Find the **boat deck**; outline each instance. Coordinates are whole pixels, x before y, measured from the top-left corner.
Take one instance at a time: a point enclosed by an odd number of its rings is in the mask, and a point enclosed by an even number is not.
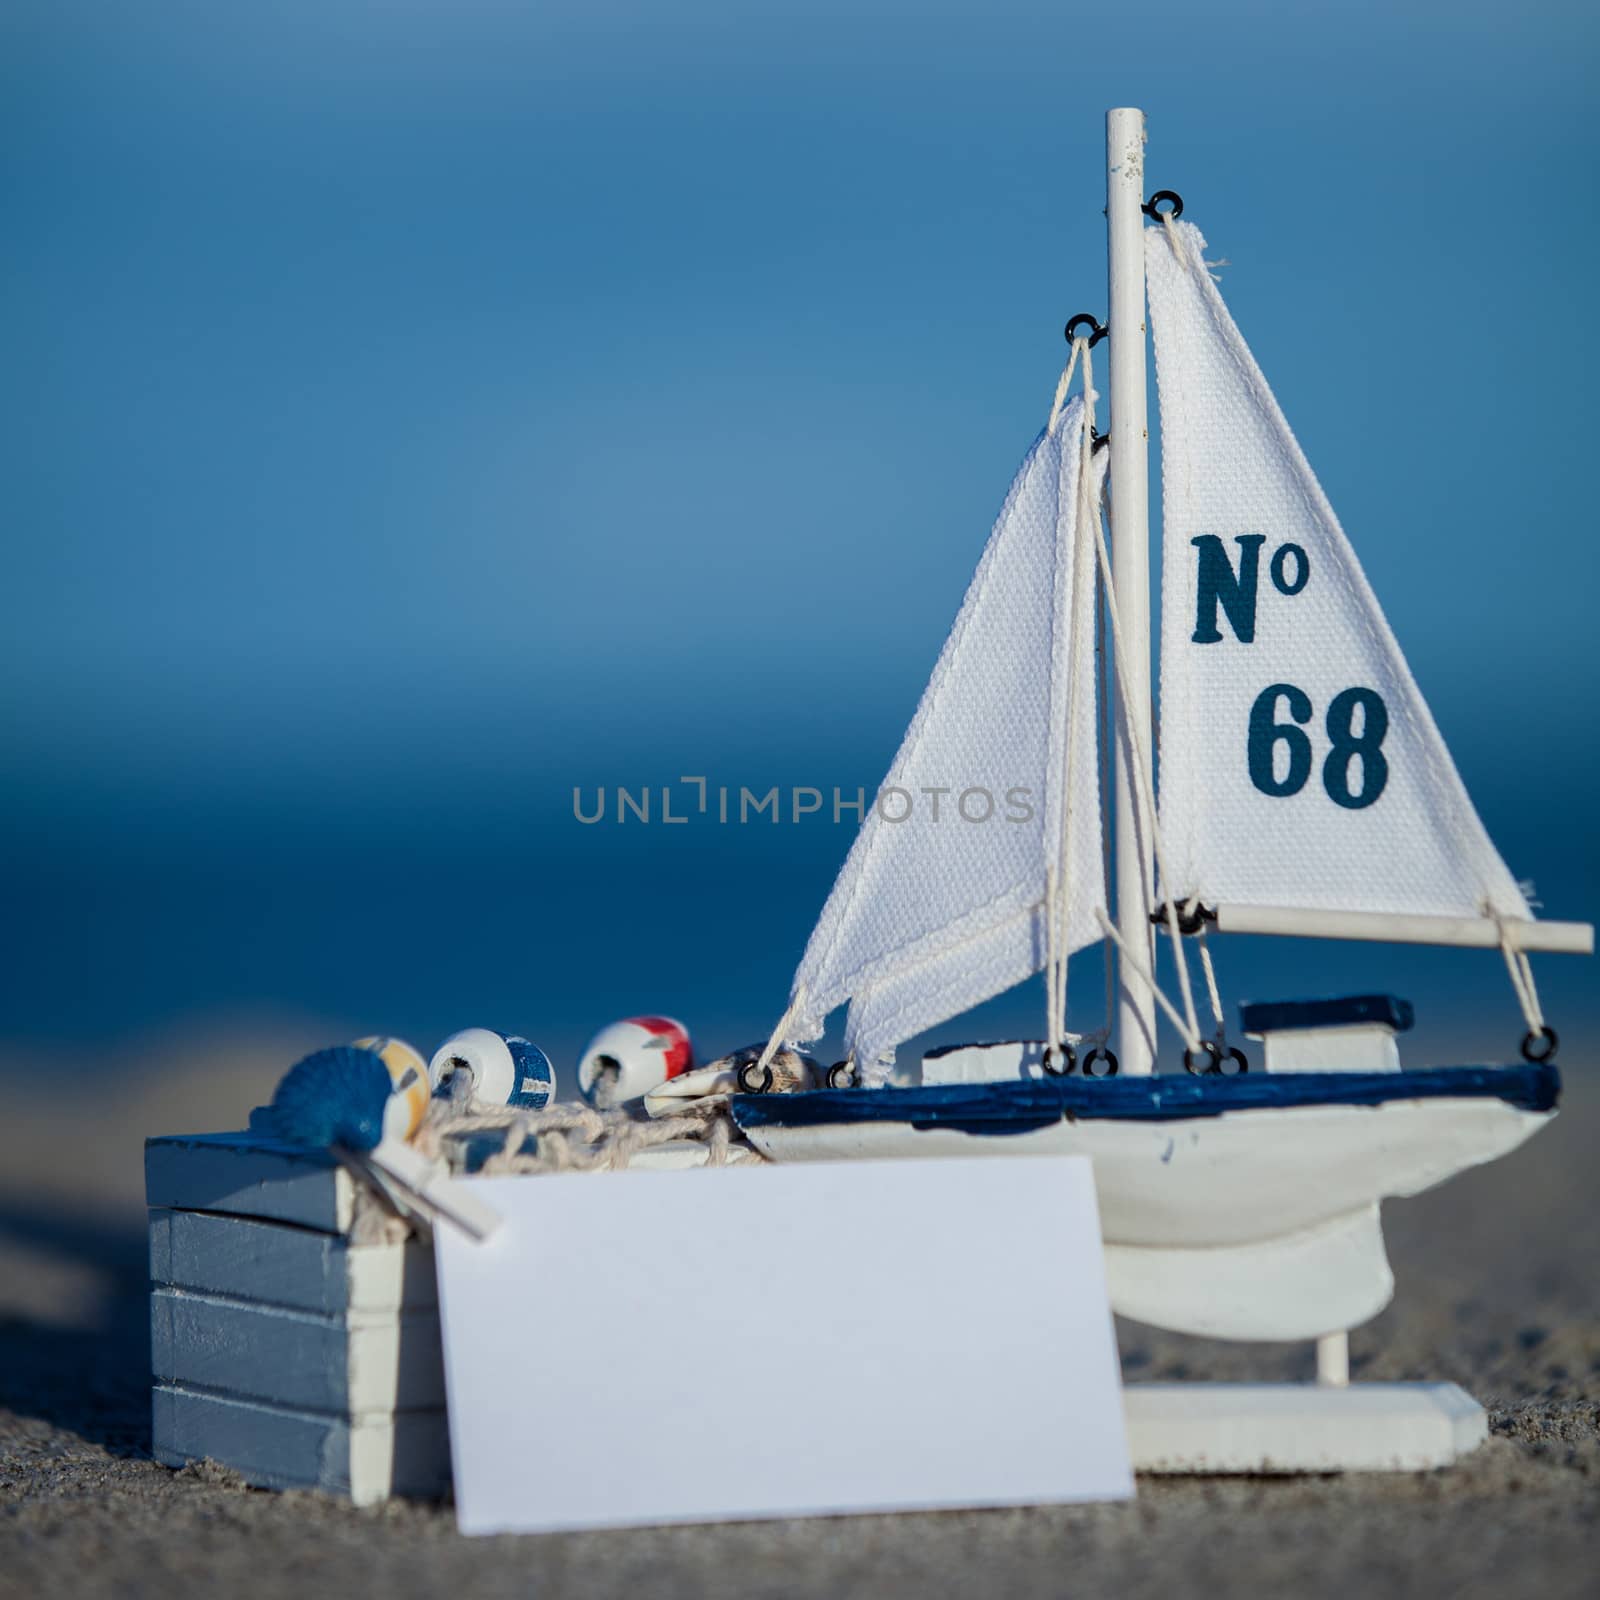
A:
[[[1229,1076],[1166,1074],[1090,1079],[1075,1076],[868,1090],[853,1088],[733,1096],[732,1115],[741,1129],[891,1122],[918,1128],[940,1128],[990,1134],[1028,1132],[1062,1120],[1166,1121],[1217,1116],[1236,1111],[1323,1106],[1376,1106],[1392,1101],[1494,1097],[1526,1112],[1549,1112],[1560,1099],[1561,1079],[1553,1063],[1498,1066],[1457,1066],[1388,1072],[1250,1073]]]

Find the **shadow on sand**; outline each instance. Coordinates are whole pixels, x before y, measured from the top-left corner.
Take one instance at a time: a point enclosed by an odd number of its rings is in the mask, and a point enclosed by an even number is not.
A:
[[[80,1270],[96,1290],[66,1325],[38,1314],[25,1298],[20,1306],[0,1285],[0,1406],[20,1416],[41,1419],[96,1443],[117,1455],[148,1455],[150,1447],[150,1364],[147,1237],[142,1215],[78,1215],[62,1210],[25,1209],[10,1200],[0,1201],[0,1246]]]

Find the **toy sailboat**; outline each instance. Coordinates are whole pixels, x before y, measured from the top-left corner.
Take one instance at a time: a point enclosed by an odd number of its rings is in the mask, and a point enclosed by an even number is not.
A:
[[[1489,839],[1348,541],[1223,301],[1177,195],[1143,196],[1143,113],[1108,115],[1109,328],[1074,317],[1071,357],[1047,425],[1020,468],[912,724],[810,939],[773,1040],[739,1079],[746,1091],[768,1086],[774,1053],[820,1037],[829,1012],[847,1005],[846,1062],[810,1092],[737,1094],[732,1115],[759,1152],[780,1161],[972,1151],[1084,1153],[1094,1164],[1114,1307],[1139,1321],[1238,1340],[1320,1338],[1324,1380],[1341,1381],[1345,1330],[1377,1313],[1392,1293],[1377,1207],[1514,1149],[1552,1117],[1560,1087],[1527,953],[1592,951],[1591,927],[1540,921]],[[1234,932],[1462,945],[1502,951],[1527,1022],[1522,1064],[1401,1070],[1394,1036],[1410,1024],[1409,1006],[1387,996],[1245,1007],[1244,1030],[1265,1042],[1257,1061],[1227,1039],[1208,935]],[[1043,1040],[942,1050],[924,1057],[920,1084],[891,1085],[889,1065],[902,1042],[1043,971],[1049,1025]],[[1160,792],[1156,795],[1150,715],[1145,312],[1147,288],[1160,398],[1163,482]],[[1066,959],[1101,938],[1120,969],[1120,996],[1099,1032],[1065,1027]],[[1110,333],[1110,434],[1096,434],[1090,348]],[[1154,1073],[1156,1004],[1176,1024],[1189,1074]],[[1157,989],[1156,944],[1170,936],[1178,996]],[[1203,970],[1212,1023],[1200,1022],[1190,961]],[[1114,804],[1102,796],[1103,766],[1114,765]],[[1064,404],[1076,366],[1084,393]]]

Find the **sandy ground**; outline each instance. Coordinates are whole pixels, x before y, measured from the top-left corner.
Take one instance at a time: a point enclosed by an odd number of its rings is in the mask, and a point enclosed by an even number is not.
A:
[[[1289,1480],[1141,1481],[1134,1505],[821,1520],[478,1541],[458,1537],[448,1507],[402,1503],[360,1512],[319,1496],[246,1490],[205,1466],[174,1474],[148,1459],[146,1274],[140,1143],[145,1134],[239,1125],[304,1039],[286,1039],[221,1072],[159,1045],[118,1073],[88,1111],[74,1104],[12,1106],[0,1134],[0,1595],[306,1597],[330,1592],[400,1597],[537,1595],[1026,1594],[1381,1596],[1590,1596],[1600,1549],[1600,1229],[1595,1228],[1600,1071],[1570,1069],[1563,1117],[1515,1156],[1385,1212],[1400,1292],[1393,1306],[1353,1339],[1356,1378],[1453,1378],[1491,1407],[1493,1438],[1465,1464],[1437,1474]],[[1188,1341],[1124,1324],[1121,1343],[1129,1378],[1306,1376],[1309,1351]]]

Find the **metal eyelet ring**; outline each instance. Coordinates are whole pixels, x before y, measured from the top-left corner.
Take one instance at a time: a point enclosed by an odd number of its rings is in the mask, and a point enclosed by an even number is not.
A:
[[[1209,1059],[1207,1065],[1197,1066],[1195,1060],[1196,1052],[1185,1049],[1183,1057],[1186,1070],[1192,1075],[1220,1075],[1222,1071],[1221,1063],[1223,1056],[1222,1050],[1214,1041],[1205,1040],[1200,1043],[1199,1054]]]
[[[738,1069],[737,1080],[741,1092],[748,1094],[763,1094],[769,1092],[772,1088],[774,1080],[770,1065],[761,1068],[762,1077],[757,1081],[753,1075],[758,1062],[747,1062]]]
[[[1075,340],[1083,329],[1090,330],[1086,338],[1090,349],[1099,344],[1107,335],[1109,329],[1089,313],[1081,313],[1073,316],[1065,325],[1064,336],[1069,344]]]
[[[1182,197],[1174,191],[1162,190],[1153,193],[1141,208],[1143,214],[1155,221],[1163,221],[1169,218],[1176,220],[1182,216],[1184,208]],[[1160,206],[1163,201],[1171,202],[1170,209],[1164,212]]]
[[[1198,902],[1189,909],[1185,909],[1185,903],[1181,903],[1174,909],[1179,933],[1184,936],[1194,936],[1202,932],[1206,923],[1216,921],[1215,911]],[[1150,913],[1151,926],[1164,930],[1170,927],[1167,904],[1163,902]]]
[[[853,1088],[855,1080],[854,1068],[848,1059],[836,1063],[829,1068],[826,1077],[826,1086],[831,1089]]]
[[[1521,1044],[1521,1053],[1525,1061],[1535,1064],[1540,1064],[1550,1061],[1555,1054],[1559,1044],[1559,1038],[1555,1030],[1549,1026],[1545,1026],[1536,1034],[1530,1030],[1524,1037]],[[1542,1040],[1543,1050],[1538,1048]]]
[[[1066,1076],[1075,1071],[1078,1065],[1076,1052],[1073,1046],[1069,1043],[1061,1047],[1061,1054],[1065,1064],[1059,1067],[1054,1064],[1057,1053],[1055,1047],[1047,1047],[1043,1055],[1041,1065],[1045,1073],[1054,1076]]]
[[[1117,1056],[1108,1048],[1101,1046],[1091,1050],[1082,1062],[1082,1070],[1085,1076],[1091,1078],[1108,1078],[1117,1076],[1119,1071],[1119,1062]],[[1094,1071],[1094,1063],[1098,1060],[1103,1060],[1106,1064],[1106,1070],[1102,1072]]]
[[[1244,1053],[1238,1047],[1229,1047],[1223,1053],[1222,1060],[1235,1062],[1235,1070],[1230,1072],[1219,1062],[1216,1070],[1224,1076],[1235,1076],[1246,1073],[1250,1070],[1248,1060]]]

